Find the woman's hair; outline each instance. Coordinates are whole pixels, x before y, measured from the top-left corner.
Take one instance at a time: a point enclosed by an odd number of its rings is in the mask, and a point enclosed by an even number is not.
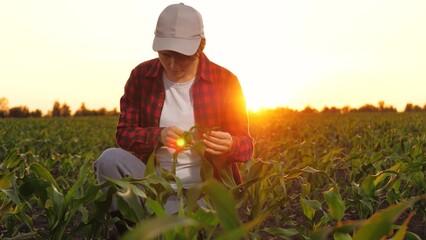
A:
[[[206,39],[204,38],[202,38],[198,48],[194,55],[192,56],[197,57],[199,57],[202,53],[205,47],[206,43]]]

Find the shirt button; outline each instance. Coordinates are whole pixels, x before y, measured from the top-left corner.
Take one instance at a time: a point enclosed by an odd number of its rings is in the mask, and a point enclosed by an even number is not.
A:
[[[164,105],[161,103],[159,103],[158,106],[161,107]]]

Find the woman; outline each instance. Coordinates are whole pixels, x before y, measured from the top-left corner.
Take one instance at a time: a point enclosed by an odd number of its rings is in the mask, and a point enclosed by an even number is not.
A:
[[[165,8],[158,18],[152,50],[158,52],[158,58],[143,62],[133,69],[127,82],[120,103],[121,112],[117,127],[116,140],[119,147],[107,149],[94,164],[99,181],[105,181],[104,176],[117,179],[127,176],[143,179],[148,158],[154,150],[159,166],[171,170],[173,163],[173,155],[178,147],[176,141],[194,125],[204,129],[211,129],[205,132],[198,131],[196,136],[205,146],[204,157],[214,165],[214,176],[219,180],[219,169],[231,166],[235,182],[241,184],[241,179],[236,163],[245,162],[253,156],[253,141],[249,134],[245,101],[240,84],[236,76],[226,69],[210,61],[203,52],[206,43],[202,18],[198,11],[191,7],[183,4],[174,4]],[[200,153],[189,148],[179,153],[176,166],[176,176],[182,180],[184,189],[202,181],[200,176],[201,158]],[[178,210],[171,199],[164,208],[171,214]],[[113,211],[117,210],[116,204],[112,204]]]

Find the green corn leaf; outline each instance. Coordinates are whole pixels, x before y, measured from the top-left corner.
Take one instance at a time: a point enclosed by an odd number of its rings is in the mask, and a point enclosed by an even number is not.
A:
[[[344,215],[345,211],[345,204],[343,200],[342,199],[340,194],[336,188],[332,187],[329,191],[324,192],[324,196],[327,204],[329,208],[330,213],[333,217],[336,220],[340,222],[342,219]]]
[[[78,211],[81,215],[81,222],[85,224],[87,224],[89,219],[90,214],[91,214],[83,205],[79,205],[78,210]]]
[[[12,181],[13,183],[14,174],[12,173],[10,173],[4,176],[0,179],[0,189],[8,189],[12,187]]]
[[[405,239],[410,240],[425,240],[423,239],[418,235],[412,232],[407,231],[405,235]]]
[[[147,207],[151,208],[151,210],[155,213],[156,217],[167,217],[168,215],[166,211],[164,209],[162,205],[158,202],[149,198],[147,198],[145,203]],[[165,240],[173,240],[177,238],[177,233],[178,235],[181,229],[173,229],[169,231],[163,233],[163,236]]]
[[[21,202],[19,197],[16,191],[13,190],[15,189],[8,189],[4,190],[2,189],[1,191],[6,194],[6,195],[10,200],[17,205],[19,205]]]
[[[361,187],[363,191],[367,196],[372,197],[375,195],[375,190],[374,177],[370,175],[369,174],[362,182]]]
[[[164,209],[162,205],[158,202],[150,198],[147,198],[145,202],[146,206],[150,208],[155,214],[156,216],[161,217],[167,216],[167,212]]]
[[[137,220],[139,219],[137,215],[130,205],[127,201],[120,197],[117,197],[117,206],[119,211],[125,219],[129,220],[134,223],[139,221]]]
[[[161,235],[176,228],[186,226],[198,226],[198,222],[193,219],[175,216],[163,216],[165,217],[154,218],[146,220],[137,225],[133,231],[129,231],[121,240],[151,240],[155,239]]]
[[[177,162],[177,158],[179,154],[179,152],[177,149],[174,154],[172,156],[172,162],[171,173],[174,175],[176,175]]]
[[[191,217],[195,219],[201,224],[204,226],[215,226],[220,223],[218,219],[212,211],[206,211],[203,209],[199,208],[196,212],[191,215]]]
[[[335,240],[352,240],[351,236],[347,233],[335,232],[333,238]]]
[[[310,220],[312,220],[317,210],[322,210],[321,203],[316,200],[309,200],[302,198],[300,200],[300,204],[302,208],[302,210],[305,216]]]
[[[106,180],[126,190],[131,189],[133,193],[141,197],[146,198],[146,195],[144,191],[140,189],[136,186],[130,182],[126,180],[113,179],[111,178],[105,177]]]
[[[251,179],[263,176],[263,169],[265,168],[265,164],[262,162],[255,162],[254,160],[250,160],[249,162],[244,165],[250,166],[248,165],[251,165],[248,169],[247,179]]]
[[[415,212],[411,212],[409,216],[406,218],[401,226],[398,230],[396,234],[393,236],[391,240],[404,240],[407,232],[407,227],[409,222],[414,215]]]
[[[140,197],[138,196],[133,192],[131,188],[129,188],[122,192],[120,191],[117,192],[118,199],[117,200],[119,210],[123,213],[123,216],[134,222],[138,222],[144,219],[145,217],[145,211],[142,205]]]
[[[200,172],[201,178],[204,182],[205,181],[209,179],[213,178],[213,166],[203,155],[199,155],[201,156],[201,167]]]
[[[293,228],[286,229],[282,228],[266,228],[262,230],[262,231],[266,232],[274,236],[280,236],[284,238],[285,239],[291,239],[290,237],[294,236],[300,233],[299,232],[297,229]]]
[[[326,240],[330,239],[329,235],[334,234],[335,237],[337,233],[342,233],[337,235],[337,237],[341,237],[341,236],[345,237],[344,235],[348,234],[352,234],[355,230],[359,228],[359,226],[364,222],[362,221],[346,221],[333,228],[331,227],[323,227],[316,230],[312,232],[311,237],[312,240]]]
[[[247,235],[250,230],[257,226],[261,224],[269,214],[269,212],[266,212],[262,214],[256,217],[256,218],[249,222],[244,224],[237,228],[228,230],[215,239],[218,240],[238,239],[242,239]]]
[[[53,187],[49,187],[47,190],[48,194],[50,198],[53,203],[53,211],[49,214],[54,220],[55,218],[55,222],[53,226],[53,230],[56,232],[64,226],[64,216],[65,212],[64,203],[64,198],[63,194],[58,191],[57,190],[57,189]]]
[[[14,240],[31,239],[35,239],[34,237],[38,235],[37,232],[30,232],[28,233],[18,233],[11,238],[5,238],[8,240]]]
[[[307,166],[302,169],[299,170],[306,173],[322,173],[324,172],[313,168],[309,166]]]
[[[164,169],[161,169],[161,175],[164,179],[173,181],[176,185],[176,192],[179,197],[182,195],[183,188],[183,184],[181,179],[175,175],[174,176],[171,172]],[[162,185],[170,192],[171,192],[171,186],[169,182],[167,180],[167,183],[163,181],[165,184],[166,185]]]
[[[302,189],[301,196],[301,197],[306,198],[311,192],[311,184],[309,183],[302,183],[301,186],[301,191]]]
[[[147,189],[152,186],[159,184],[163,188],[165,192],[172,193],[174,193],[175,192],[171,185],[169,181],[162,176],[158,175],[151,175],[147,177],[146,176],[143,186]],[[181,182],[179,181],[175,182],[177,183],[178,188],[181,188]],[[164,174],[162,171],[162,175]],[[167,176],[167,174],[164,175]],[[155,190],[154,190],[155,192],[157,191]]]
[[[384,179],[390,175],[388,174],[398,174],[398,172],[401,167],[402,163],[398,163],[396,164],[387,170],[379,173],[376,175],[377,177],[374,181],[374,185],[376,186],[384,180],[386,180]]]
[[[224,167],[219,170],[220,179],[221,179],[223,185],[229,189],[235,188],[237,185],[233,176],[233,173],[230,165],[225,165]]]
[[[83,197],[79,199],[73,199],[75,200],[77,205],[82,205],[85,203],[93,202],[93,201],[97,200],[98,195],[105,187],[103,186],[108,185],[108,182],[103,183],[105,184],[98,185],[92,184],[88,184],[85,188],[85,193]]]
[[[192,142],[194,138],[191,132],[187,131],[183,131],[185,132],[182,134],[183,139],[184,139],[186,144],[190,143]]]
[[[6,159],[5,160],[6,168],[10,169],[15,168],[18,164],[22,162],[19,156],[15,153],[16,154],[13,154]]]
[[[58,191],[61,189],[53,177],[47,169],[40,164],[36,162],[32,162],[34,163],[31,163],[30,167],[29,167],[31,171],[32,171],[41,178],[53,185],[57,190]]]
[[[220,183],[214,179],[210,179],[204,183],[203,188],[212,202],[218,215],[220,222],[225,230],[237,229],[240,225],[240,221],[237,214],[233,197],[231,193]]]
[[[197,202],[201,195],[203,190],[202,189],[203,184],[196,184],[189,189],[185,195],[186,199],[186,215],[189,217],[193,217],[193,212],[196,208],[198,206]]]
[[[8,213],[10,208],[12,208],[14,204],[14,202],[9,200],[10,201],[4,202],[3,201],[1,205],[0,206],[0,216],[4,216],[6,215],[2,215]]]
[[[263,177],[258,177],[252,178],[247,181],[246,181],[231,189],[232,194],[237,202],[239,203],[243,201],[244,201],[244,194],[247,193],[247,189],[254,184],[258,183],[265,179],[266,178],[270,177],[268,176],[261,176]],[[274,175],[276,175],[275,173]]]
[[[106,214],[109,210],[111,205],[114,194],[116,194],[116,189],[114,188],[108,188],[108,190],[106,191],[99,191],[101,194],[97,197],[96,198],[94,202],[94,207],[91,212],[91,218],[94,219],[104,219]],[[106,183],[108,182],[103,182]]]
[[[89,159],[88,157],[81,167],[79,173],[79,177],[72,187],[71,188],[66,194],[65,196],[64,203],[65,207],[67,207],[69,206],[72,199],[75,195],[77,192],[79,188],[81,188],[84,183],[86,178],[87,178],[89,170]],[[74,206],[74,208],[69,210],[74,211],[79,207],[79,206]]]
[[[284,179],[288,180],[292,179],[297,178],[301,175],[302,175],[303,172],[299,169],[292,169],[289,173],[284,176]]]
[[[156,174],[155,161],[155,155],[156,149],[153,150],[155,151],[153,151],[148,159],[144,175],[146,177],[153,174]]]
[[[51,199],[47,199],[44,205],[45,208],[48,209],[53,208],[54,207],[53,202]]]
[[[380,239],[388,234],[392,227],[393,223],[405,210],[413,205],[417,201],[422,198],[417,197],[391,206],[383,210],[377,212],[371,217],[365,221],[363,223],[360,227],[355,233],[353,237],[354,240],[362,240],[369,239],[373,240],[376,239]]]

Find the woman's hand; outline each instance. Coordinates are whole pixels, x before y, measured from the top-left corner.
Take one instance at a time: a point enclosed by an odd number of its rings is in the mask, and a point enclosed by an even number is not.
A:
[[[183,130],[175,126],[165,127],[161,132],[161,143],[165,146],[171,148],[177,148],[176,141],[177,143],[177,139],[185,132]]]
[[[230,152],[232,148],[233,144],[232,136],[228,132],[216,131],[209,131],[203,134],[203,141],[206,147],[206,152],[207,152],[213,155],[221,155]]]

